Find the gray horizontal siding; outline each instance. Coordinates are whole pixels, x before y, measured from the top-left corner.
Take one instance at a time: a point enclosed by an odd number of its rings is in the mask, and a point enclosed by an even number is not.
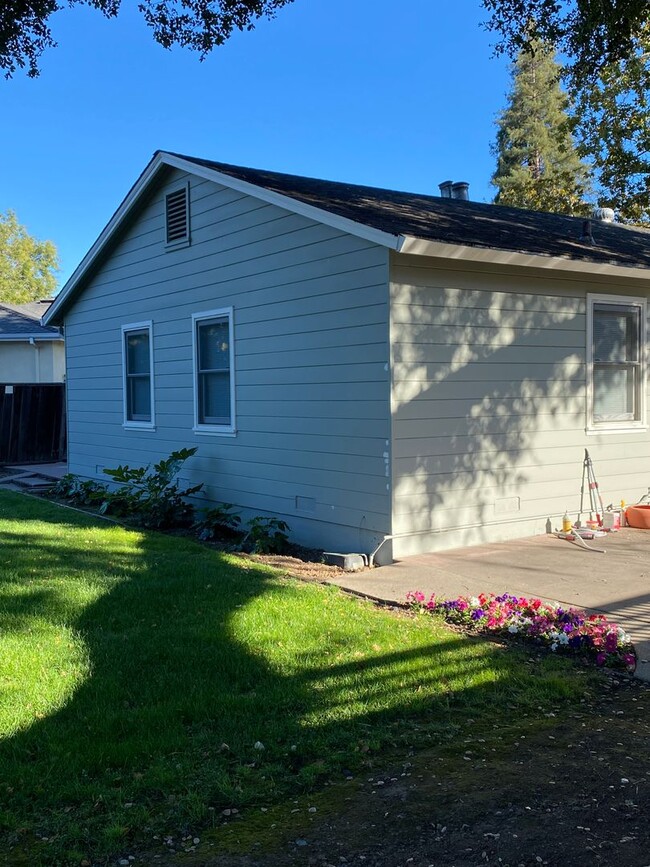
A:
[[[650,294],[650,281],[641,292],[637,283],[611,285],[598,277],[588,283],[576,276],[564,279],[521,270],[517,272],[483,266],[465,267],[395,255],[391,270],[393,532],[399,536],[394,548],[398,555],[542,532],[568,508],[575,516],[579,507],[584,450],[589,448],[606,502],[634,501],[650,483],[650,435],[646,432],[587,435],[586,431],[586,298],[588,293],[637,295]]]
[[[201,179],[190,178],[192,244],[173,252],[164,250],[164,191],[162,187],[130,225],[79,296],[66,319],[70,470],[88,477],[102,477],[102,468],[124,463],[138,465],[152,462],[182,446],[198,446],[198,451],[181,475],[206,484],[202,500],[229,501],[246,512],[275,514],[285,519],[304,543],[368,549],[390,530],[391,506],[386,456],[390,432],[390,394],[388,332],[388,263],[385,249]],[[234,438],[193,433],[192,313],[234,306],[237,434]],[[124,324],[152,319],[156,429],[142,431],[123,428],[121,330]],[[174,172],[169,185],[188,177]]]

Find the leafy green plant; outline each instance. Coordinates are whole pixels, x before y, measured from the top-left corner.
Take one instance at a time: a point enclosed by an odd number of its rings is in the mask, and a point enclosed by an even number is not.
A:
[[[203,483],[182,489],[180,483],[175,478],[187,459],[196,453],[197,447],[189,449],[185,448],[172,452],[169,457],[162,460],[155,464],[137,468],[121,465],[114,469],[107,469],[103,471],[121,486],[115,490],[107,492],[100,507],[100,514],[110,513],[126,516],[131,516],[144,527],[159,529],[190,525],[195,510],[191,503],[186,502],[186,498],[202,490]]]
[[[104,496],[107,492],[106,486],[98,482],[91,480],[82,480],[79,476],[68,473],[61,478],[50,490],[50,495],[54,497],[66,500],[72,504],[85,506],[94,504],[98,497]]]
[[[256,516],[249,522],[247,534],[244,541],[250,542],[252,552],[260,554],[269,553],[280,553],[287,549],[289,525],[280,519],[273,517]]]
[[[223,503],[205,511],[200,519],[194,525],[198,538],[203,541],[211,540],[220,535],[227,534],[233,535],[240,530],[241,522],[241,518],[239,514],[234,511],[234,507],[230,504]]]

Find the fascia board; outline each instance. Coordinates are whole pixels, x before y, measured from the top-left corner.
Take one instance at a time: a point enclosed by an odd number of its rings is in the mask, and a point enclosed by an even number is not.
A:
[[[242,180],[221,172],[169,154],[164,154],[164,162],[171,166],[246,194],[289,211],[306,217],[319,223],[333,227],[381,246],[397,249],[399,236],[370,227],[366,225],[332,213],[324,209],[300,201],[291,197]]]
[[[591,275],[650,280],[650,269],[606,263],[598,263],[575,259],[517,252],[430,241],[411,236],[401,235],[399,241],[397,252],[409,255],[424,256],[461,261],[467,263],[482,263],[522,267]]]
[[[39,342],[53,342],[62,341],[65,339],[60,335],[25,334],[16,335],[10,334],[0,334],[0,341],[7,342],[24,342],[32,339]]]
[[[42,319],[43,325],[58,324],[58,315],[81,280],[85,276],[124,220],[145,191],[162,165],[170,166],[252,196],[287,210],[390,249],[397,249],[399,236],[384,232],[275,192],[165,152],[160,152],[152,159],[89,251],[75,270]]]

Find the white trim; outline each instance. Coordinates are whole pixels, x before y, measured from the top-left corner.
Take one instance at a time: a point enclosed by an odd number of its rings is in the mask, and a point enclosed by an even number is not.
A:
[[[140,322],[121,325],[122,363],[123,418],[122,428],[132,430],[155,430],[155,416],[154,361],[153,338],[153,320],[148,320]],[[147,422],[143,421],[129,420],[127,416],[128,411],[127,400],[127,385],[126,378],[127,370],[126,347],[126,333],[147,330],[149,337],[150,377],[150,392],[151,420]]]
[[[568,257],[517,252],[484,247],[430,241],[406,235],[400,235],[396,252],[410,255],[425,256],[462,261],[466,263],[484,263],[570,272],[576,272],[582,275],[595,275],[650,280],[650,269],[606,263],[597,263],[578,258],[574,259]],[[584,251],[584,246],[576,241],[576,255]]]
[[[235,436],[237,432],[236,426],[235,377],[234,312],[234,308],[232,306],[208,311],[203,311],[192,314],[192,351],[193,373],[193,425],[192,430],[196,434]],[[200,423],[199,418],[198,385],[198,361],[197,326],[201,321],[227,317],[229,328],[230,397],[230,415],[231,419],[229,425],[213,425]]]
[[[6,335],[0,334],[0,341],[13,342],[28,341],[32,340],[40,342],[63,342],[64,338],[60,335],[54,335],[30,334],[27,333],[18,335],[8,334]]]
[[[187,181],[172,186],[164,192],[164,217],[165,221],[164,232],[165,232],[164,245],[166,251],[171,251],[177,249],[188,247],[191,245],[190,188],[190,183]],[[167,229],[168,225],[167,206],[167,200],[168,196],[180,191],[184,189],[186,198],[186,236],[170,242],[167,239]]]
[[[586,425],[585,430],[588,435],[605,434],[636,433],[648,430],[647,419],[647,383],[648,353],[647,330],[647,299],[643,297],[589,293],[586,299],[587,306],[586,315]],[[641,369],[639,386],[639,417],[637,421],[626,420],[598,423],[593,421],[593,402],[594,398],[593,387],[593,308],[596,303],[627,305],[638,307],[640,315],[639,351]]]
[[[330,226],[377,244],[394,249],[398,248],[399,236],[377,230],[355,221],[341,217],[321,208],[303,203],[295,199],[235,178],[231,176],[165,152],[158,152],[146,167],[84,258],[75,270],[42,318],[42,322],[46,325],[57,319],[59,313],[115,234],[126,217],[138,202],[162,167],[170,166],[241,192]]]

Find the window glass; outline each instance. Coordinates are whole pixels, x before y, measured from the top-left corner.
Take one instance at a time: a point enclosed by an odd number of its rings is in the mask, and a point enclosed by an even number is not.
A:
[[[151,393],[150,348],[150,333],[148,328],[141,330],[124,332],[125,346],[125,355],[126,421],[151,422],[152,418]]]
[[[197,356],[198,400],[198,423],[209,425],[230,425],[232,420],[231,403],[230,334],[228,316],[215,319],[198,321],[196,335],[198,350]]]
[[[642,306],[638,305],[603,301],[593,303],[592,330],[592,422],[596,424],[609,424],[616,422],[640,421],[642,410],[642,390],[644,377],[641,341]]]

